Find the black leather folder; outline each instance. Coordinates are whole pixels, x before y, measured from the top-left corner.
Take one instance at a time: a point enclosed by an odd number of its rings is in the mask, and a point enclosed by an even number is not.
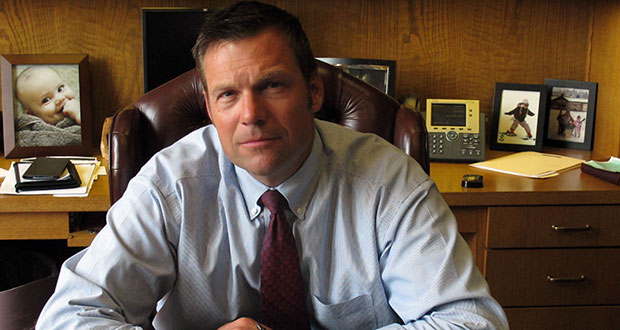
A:
[[[13,164],[16,181],[15,188],[16,192],[26,191],[43,190],[54,189],[73,188],[81,186],[81,180],[77,171],[73,163],[68,161],[67,168],[69,175],[60,179],[46,180],[23,181],[19,168],[19,164],[24,162],[17,162]]]

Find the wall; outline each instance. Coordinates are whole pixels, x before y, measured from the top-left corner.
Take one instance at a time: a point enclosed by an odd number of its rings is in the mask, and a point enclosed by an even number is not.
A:
[[[398,61],[396,95],[415,92],[422,99],[433,97],[480,99],[482,111],[488,114],[492,112],[494,82],[507,82],[540,84],[547,78],[585,80],[596,78],[615,86],[618,79],[607,80],[604,76],[607,69],[592,64],[591,59],[610,62],[605,56],[618,53],[618,48],[593,52],[593,46],[605,48],[604,33],[593,35],[593,28],[602,31],[618,27],[609,11],[619,12],[617,3],[559,0],[538,1],[534,0],[457,0],[326,1],[268,1],[284,8],[298,16],[305,28],[317,56],[394,59]],[[102,1],[58,0],[3,0],[0,4],[0,54],[51,53],[87,53],[90,57],[92,104],[95,130],[98,134],[103,119],[142,95],[142,73],[140,7],[220,7],[233,1],[106,0]],[[615,134],[612,138],[615,143],[601,145],[605,153],[618,155],[619,129],[605,128],[609,122],[597,122],[597,129]],[[607,89],[601,88],[599,120],[607,120],[617,100],[609,102]],[[594,18],[599,14],[605,15],[607,23]]]
[[[599,82],[599,87],[596,124],[594,140],[595,144],[594,149],[599,153],[606,156],[613,155],[618,156],[620,152],[620,116],[617,112],[620,104],[620,1],[598,1],[595,10],[593,44],[590,64],[591,64],[589,80]]]

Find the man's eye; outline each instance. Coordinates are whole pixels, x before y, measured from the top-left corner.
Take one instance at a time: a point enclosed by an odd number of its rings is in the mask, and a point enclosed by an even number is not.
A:
[[[271,82],[266,85],[270,88],[277,88],[282,86],[283,85],[279,82]]]
[[[62,92],[65,88],[65,87],[66,86],[62,85],[58,87],[58,92]]]
[[[45,104],[49,102],[51,99],[52,98],[46,97],[42,99],[41,104]]]

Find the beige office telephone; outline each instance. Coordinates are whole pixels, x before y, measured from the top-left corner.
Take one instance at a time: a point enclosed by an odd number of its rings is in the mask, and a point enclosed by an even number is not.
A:
[[[482,161],[485,160],[485,135],[484,114],[480,114],[478,100],[438,99],[427,99],[426,116],[426,124],[428,132],[429,154],[431,161],[470,162]]]

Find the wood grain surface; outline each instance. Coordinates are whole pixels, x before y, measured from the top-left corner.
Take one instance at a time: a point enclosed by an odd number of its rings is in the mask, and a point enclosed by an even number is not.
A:
[[[592,77],[609,84],[601,84],[595,145],[602,154],[618,154],[620,142],[620,119],[615,114],[615,106],[620,100],[616,89],[620,68],[612,56],[618,57],[618,35],[620,4],[606,0],[588,1],[557,0],[553,1],[479,0],[432,0],[286,1],[269,1],[298,16],[305,28],[317,56],[372,58],[397,60],[396,96],[414,93],[420,98],[455,98],[480,99],[481,110],[490,120],[495,82],[533,83],[540,84],[546,78],[588,80]],[[224,6],[234,1],[210,1],[116,0],[94,1],[70,0],[3,0],[0,4],[0,54],[54,54],[85,53],[89,55],[94,133],[94,144],[98,145],[101,126],[105,118],[142,95],[142,50],[141,7],[188,7],[215,8]]]

